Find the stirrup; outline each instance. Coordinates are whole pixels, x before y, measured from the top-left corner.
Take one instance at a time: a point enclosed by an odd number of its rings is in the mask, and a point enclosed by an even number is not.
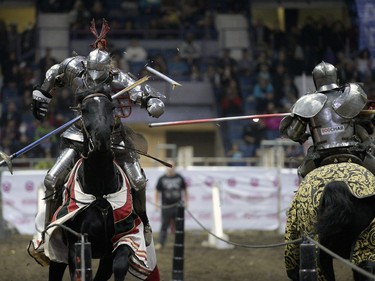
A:
[[[30,240],[27,250],[30,256],[40,265],[44,267],[49,266],[50,261],[48,257],[45,255],[44,248],[44,241],[42,241]]]

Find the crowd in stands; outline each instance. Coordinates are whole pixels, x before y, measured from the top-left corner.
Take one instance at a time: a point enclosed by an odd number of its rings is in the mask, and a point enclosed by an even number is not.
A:
[[[156,4],[151,6],[143,5],[143,1],[111,1],[112,6],[108,7],[108,1],[97,0],[93,6],[87,0],[54,1],[41,0],[39,4],[42,12],[68,12],[71,17],[71,32],[78,37],[83,29],[88,37],[87,27],[93,17],[100,28],[102,18],[106,18],[110,22],[111,32],[108,39],[117,36],[116,31],[127,31],[134,35],[126,50],[113,50],[113,61],[122,69],[129,70],[136,75],[143,71],[144,61],[151,63],[153,67],[177,80],[206,81],[211,83],[215,94],[219,116],[223,117],[267,113],[287,112],[300,94],[295,84],[295,78],[303,73],[309,75],[316,64],[324,60],[337,66],[342,83],[353,82],[364,82],[365,90],[371,100],[375,97],[374,86],[372,82],[375,77],[375,64],[367,49],[358,51],[357,34],[354,27],[347,28],[340,22],[333,22],[325,18],[314,19],[310,18],[300,27],[295,27],[286,33],[278,28],[272,29],[264,25],[259,19],[250,26],[251,48],[243,49],[240,58],[233,57],[230,49],[224,49],[221,53],[203,57],[199,44],[204,38],[217,39],[218,32],[215,28],[213,19],[215,10],[220,12],[222,1],[211,1],[217,5],[208,10],[204,5],[206,1],[183,1],[184,8],[176,9],[168,9]],[[0,19],[0,32],[2,39],[0,43],[1,85],[0,149],[9,155],[15,152],[73,118],[73,113],[68,107],[74,104],[72,95],[64,88],[51,104],[49,117],[43,122],[37,121],[32,115],[30,108],[33,86],[41,83],[48,68],[57,62],[47,49],[44,56],[38,59],[35,54],[35,27],[30,27],[20,34],[14,24],[8,26]],[[263,119],[258,122],[238,122],[241,126],[241,133],[234,136],[230,135],[226,148],[230,157],[257,157],[261,140],[266,139],[272,140],[279,137],[278,126],[280,119]],[[169,55],[162,53],[154,53],[142,46],[142,38],[150,39],[161,36],[166,39],[175,38],[176,34],[183,34],[179,51]],[[57,157],[59,148],[58,136],[49,139],[22,157],[36,158]],[[233,7],[241,11],[241,7]]]

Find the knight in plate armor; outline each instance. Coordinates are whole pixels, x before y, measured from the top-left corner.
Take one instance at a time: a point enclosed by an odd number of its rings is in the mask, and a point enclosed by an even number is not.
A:
[[[32,108],[34,117],[39,120],[47,116],[48,105],[53,97],[57,88],[62,87],[67,87],[79,102],[86,95],[99,92],[112,96],[135,82],[131,75],[123,72],[112,65],[110,53],[107,52],[105,36],[110,29],[108,24],[103,18],[103,26],[99,36],[96,31],[95,22],[93,21],[90,29],[97,39],[93,45],[94,49],[86,56],[74,56],[66,59],[50,68],[46,73],[46,77],[42,84],[33,90],[33,99]],[[151,117],[159,118],[164,112],[164,102],[160,99],[162,95],[148,85],[139,85],[115,99],[116,106],[115,111],[116,125],[112,135],[112,145],[117,163],[123,168],[130,182],[132,189],[134,208],[144,224],[146,243],[151,241],[151,230],[146,212],[146,206],[145,189],[147,180],[139,162],[139,156],[135,147],[134,136],[138,143],[142,141],[147,148],[147,142],[122,123],[121,119],[129,116],[131,112],[131,105],[136,104],[145,109]],[[83,139],[83,135],[79,124],[74,124],[61,134],[62,151],[55,164],[48,172],[44,180],[46,191],[46,204],[45,225],[49,224],[54,213],[61,202],[61,195],[66,177],[69,173],[80,156]]]
[[[375,174],[375,159],[374,155],[375,151],[373,139],[371,135],[373,132],[372,115],[363,114],[362,110],[368,109],[368,101],[367,96],[361,86],[356,83],[349,83],[339,87],[336,67],[329,63],[323,61],[316,66],[312,72],[313,80],[317,91],[305,95],[298,99],[291,109],[291,114],[283,118],[280,124],[280,133],[283,137],[287,137],[296,142],[303,144],[311,137],[313,143],[308,149],[307,154],[298,170],[299,178],[304,178],[307,174],[317,167],[333,163],[346,162],[354,162],[360,164]]]

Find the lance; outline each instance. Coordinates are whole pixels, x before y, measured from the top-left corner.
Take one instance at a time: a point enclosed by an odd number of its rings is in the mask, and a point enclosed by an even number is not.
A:
[[[149,127],[160,127],[164,126],[185,125],[193,124],[223,122],[229,121],[244,120],[256,119],[269,118],[282,117],[287,116],[292,114],[290,113],[273,113],[271,114],[263,114],[253,115],[237,116],[229,117],[213,118],[199,119],[191,120],[173,121],[167,122],[151,123],[150,122]],[[375,110],[363,110],[359,113],[362,115],[371,115],[375,114]]]
[[[46,139],[54,135],[72,125],[76,122],[81,118],[81,115],[78,116],[64,124],[47,134],[30,144],[16,152],[10,155],[5,154],[4,152],[0,151],[0,159],[2,159],[0,162],[0,166],[1,166],[5,163],[8,167],[9,171],[13,174],[13,168],[11,160],[12,160],[27,152],[32,149],[38,145]],[[114,99],[128,91],[129,91],[139,85],[146,81],[151,77],[149,76],[144,76],[132,84],[118,92],[112,96],[112,99]]]
[[[158,71],[149,66],[146,66],[146,69],[150,72],[161,78],[171,84],[172,84],[172,89],[173,89],[177,86],[182,86],[182,85],[169,77]]]
[[[151,123],[150,122],[149,127],[173,126],[176,125],[184,125],[193,124],[206,123],[221,122],[239,120],[257,119],[264,118],[281,117],[286,116],[291,114],[289,113],[275,113],[271,114],[263,114],[255,115],[237,116],[229,117],[213,118],[199,119],[191,120],[173,121],[169,122]]]

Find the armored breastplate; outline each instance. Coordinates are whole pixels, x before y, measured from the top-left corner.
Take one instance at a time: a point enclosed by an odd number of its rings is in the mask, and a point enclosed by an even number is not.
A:
[[[90,94],[97,93],[101,93],[105,94],[110,95],[111,91],[111,89],[109,85],[104,83],[99,84],[95,84],[94,81],[86,81],[84,77],[76,77],[73,81],[71,88],[74,94],[78,100]]]
[[[332,103],[337,97],[334,93],[327,95],[328,97],[327,101],[319,113],[313,117],[310,121],[310,128],[313,140],[317,150],[332,148],[354,146],[357,142],[353,139],[354,131],[354,126],[352,118],[345,118],[336,113],[332,107]]]

